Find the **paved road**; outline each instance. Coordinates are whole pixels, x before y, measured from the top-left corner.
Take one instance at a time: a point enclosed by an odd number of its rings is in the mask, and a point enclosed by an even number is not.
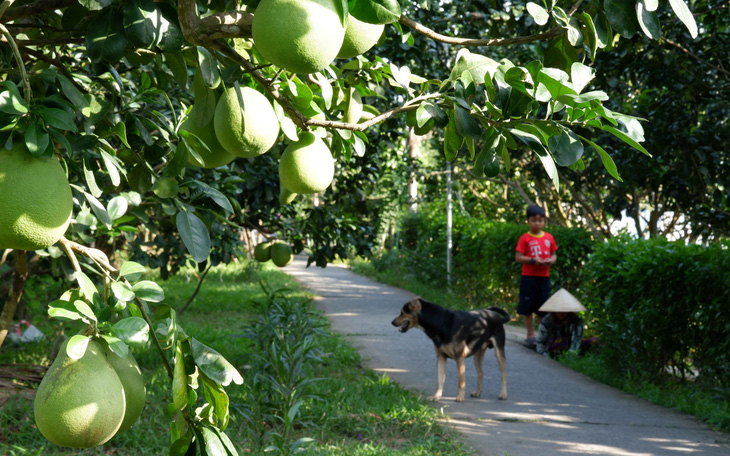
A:
[[[730,435],[714,431],[693,418],[646,402],[594,381],[534,352],[518,343],[524,332],[517,329],[508,330],[507,356],[508,400],[499,401],[499,371],[492,350],[485,357],[485,376],[482,397],[478,399],[468,397],[463,403],[454,403],[457,387],[455,363],[449,359],[443,399],[434,405],[441,408],[449,417],[448,422],[464,435],[468,444],[485,456],[550,456],[573,455],[660,456],[730,456]],[[347,337],[364,357],[368,368],[387,374],[390,379],[414,391],[430,396],[436,388],[436,359],[432,343],[421,330],[413,330],[401,335],[390,323],[405,302],[414,297],[410,292],[375,282],[353,273],[347,268],[331,265],[324,269],[313,266],[307,269],[305,259],[299,257],[284,270],[317,295],[315,302],[331,321],[333,329]],[[467,360],[467,394],[473,389],[476,380],[473,362]]]

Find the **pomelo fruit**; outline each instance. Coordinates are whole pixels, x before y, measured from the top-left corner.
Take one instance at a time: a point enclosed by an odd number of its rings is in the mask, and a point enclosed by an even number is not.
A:
[[[314,73],[325,69],[336,57],[343,43],[345,32],[339,11],[338,0],[262,0],[256,8],[252,22],[252,36],[257,49],[271,63],[292,73]]]
[[[310,194],[324,191],[331,183],[334,177],[335,163],[330,151],[322,140],[311,133],[302,133],[298,141],[290,143],[283,152],[279,163],[280,184],[292,193]]]
[[[121,425],[125,415],[125,397],[123,385],[117,374],[107,360],[102,346],[91,339],[83,356],[77,360],[69,357],[66,351],[66,342],[39,385],[34,402],[34,413],[37,429],[51,442],[60,446],[79,448],[90,448],[103,444],[113,437]]]
[[[195,150],[202,159],[202,163],[190,153],[188,155],[188,161],[192,166],[207,168],[213,168],[226,165],[237,157],[226,150],[220,143],[217,138],[214,127],[214,121],[212,117],[208,123],[203,126],[199,126],[196,121],[196,109],[194,105],[189,115],[181,125],[180,129],[194,134],[205,143],[210,152],[199,149]]]
[[[230,153],[238,157],[251,158],[265,153],[272,148],[278,138],[279,130],[279,123],[273,108],[266,97],[250,87],[241,87],[241,94],[244,106],[241,110],[236,87],[231,87],[226,90],[217,103],[214,118],[214,127],[216,136],[221,145]]]
[[[384,30],[384,24],[372,24],[360,21],[351,15],[348,15],[348,21],[342,46],[337,55],[337,59],[344,59],[353,57],[363,54],[372,48],[378,41]]]
[[[271,246],[271,242],[263,242],[256,245],[254,249],[254,258],[260,262],[264,262],[268,261],[271,257],[271,252],[270,250]]]
[[[0,249],[38,250],[46,248],[56,243],[64,234],[70,222],[73,206],[72,193],[65,173],[57,158],[40,159],[32,156],[22,141],[15,140],[11,151],[0,147]]]
[[[123,386],[125,399],[125,409],[124,418],[116,434],[122,433],[132,427],[140,416],[144,407],[146,400],[146,389],[144,379],[137,363],[131,352],[124,357],[119,356],[107,348],[105,352],[107,360],[118,376]]]
[[[290,264],[293,260],[293,252],[290,246],[282,241],[275,241],[271,246],[271,259],[276,266],[280,267],[284,267]]]

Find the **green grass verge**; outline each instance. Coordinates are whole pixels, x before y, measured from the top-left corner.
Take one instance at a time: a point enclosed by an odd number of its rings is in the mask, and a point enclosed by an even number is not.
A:
[[[310,438],[314,441],[303,448],[302,455],[470,455],[474,452],[465,446],[457,432],[439,422],[443,416],[423,398],[405,390],[388,379],[362,367],[360,355],[346,340],[330,331],[326,318],[313,309],[308,314],[311,326],[325,328],[315,336],[315,344],[322,354],[320,360],[307,366],[307,375],[321,379],[313,383],[307,400],[303,403],[292,439]],[[216,349],[244,373],[244,385],[226,387],[231,403],[231,419],[226,432],[239,449],[239,454],[263,455],[262,446],[255,444],[251,421],[244,415],[246,404],[256,400],[249,389],[253,375],[251,362],[261,347],[242,335],[266,298],[261,282],[270,290],[288,289],[287,296],[306,306],[311,306],[305,292],[287,275],[268,265],[261,267],[244,261],[233,265],[215,267],[210,271],[194,301],[179,318],[181,326],[203,343]],[[169,382],[154,350],[142,349],[133,351],[147,381],[148,402],[141,418],[130,430],[99,447],[82,451],[60,448],[46,441],[35,428],[32,409],[32,400],[22,395],[11,396],[0,409],[0,455],[119,455],[166,455],[170,442],[169,423],[162,410],[170,400]],[[35,344],[5,345],[0,355],[0,363],[48,364],[49,342]],[[196,288],[197,280],[193,271],[187,270],[166,281],[159,281],[165,292],[165,302],[177,309],[181,309]],[[34,303],[33,323],[51,338],[60,333],[72,334],[79,328],[47,320],[44,304]],[[276,433],[276,419],[259,424],[266,433]],[[283,454],[274,450],[265,454]]]
[[[659,405],[692,415],[719,430],[730,433],[730,391],[722,391],[706,388],[702,385],[689,382],[681,383],[668,377],[665,383],[657,385],[613,371],[608,367],[598,353],[592,356],[580,357],[564,357],[558,361],[598,381]],[[454,293],[423,284],[414,279],[398,265],[388,264],[384,270],[378,270],[368,260],[356,260],[349,263],[353,271],[378,281],[405,289],[450,308],[465,309],[464,301]],[[502,306],[514,313],[514,305],[507,304]]]

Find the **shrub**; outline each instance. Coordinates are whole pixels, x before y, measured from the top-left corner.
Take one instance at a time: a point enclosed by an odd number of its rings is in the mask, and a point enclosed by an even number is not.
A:
[[[667,367],[672,368],[683,378],[696,373],[699,379],[711,384],[730,387],[730,323],[725,310],[730,299],[730,257],[727,253],[728,243],[705,246],[690,245],[658,239],[647,241],[621,237],[596,246],[586,269],[585,301],[594,319],[593,323],[603,342],[603,354],[614,368],[656,381],[665,375]]]

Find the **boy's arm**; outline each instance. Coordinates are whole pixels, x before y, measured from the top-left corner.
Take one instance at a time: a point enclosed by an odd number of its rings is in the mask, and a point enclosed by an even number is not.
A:
[[[530,257],[519,251],[516,251],[515,256],[515,260],[517,263],[524,264],[530,263],[533,259]]]

